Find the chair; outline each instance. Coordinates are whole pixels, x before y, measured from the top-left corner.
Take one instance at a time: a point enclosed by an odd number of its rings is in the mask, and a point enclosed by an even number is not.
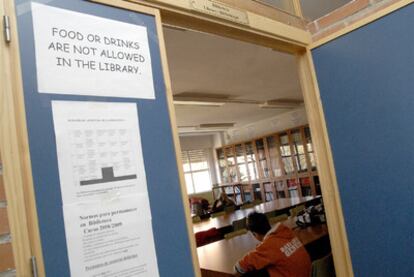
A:
[[[272,217],[269,219],[269,223],[272,225],[277,224],[275,223],[283,221],[287,219],[288,219],[288,215],[287,214],[283,214],[281,215],[277,215],[279,216]]]
[[[301,204],[303,205],[299,205],[289,210],[290,214],[290,216],[294,217],[295,216],[301,211],[305,209],[305,205]]]
[[[257,199],[253,201],[253,205],[258,205],[263,203],[263,201],[259,199]]]
[[[201,220],[200,216],[193,216],[192,218],[192,222],[195,223],[197,223],[201,221]]]
[[[252,203],[245,203],[247,204],[242,204],[244,205],[240,206],[240,209],[246,209],[254,207],[254,204]]]
[[[330,254],[326,256],[313,262],[312,263],[312,268],[311,277],[334,277],[336,276],[333,262],[332,255]]]
[[[217,241],[223,239],[223,235],[215,228],[211,228],[211,229],[204,231],[199,232],[195,234],[196,242],[197,247],[198,247]]]
[[[213,213],[210,215],[212,219],[213,218],[220,216],[225,215],[225,211],[220,211],[222,212],[217,212]]]
[[[234,211],[235,211],[235,206],[227,206],[229,207],[225,207],[224,210],[225,213],[230,213]]]
[[[247,229],[242,229],[235,231],[225,234],[224,237],[226,239],[230,239],[247,233]]]
[[[246,218],[243,218],[239,220],[236,220],[232,222],[233,230],[236,231],[243,229],[246,229],[247,224],[246,222]]]
[[[275,211],[270,211],[272,212],[266,212],[265,214],[269,221],[270,218],[277,216],[276,215]]]

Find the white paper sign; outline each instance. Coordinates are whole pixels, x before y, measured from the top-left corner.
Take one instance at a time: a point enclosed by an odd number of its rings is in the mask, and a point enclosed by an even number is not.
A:
[[[88,201],[106,200],[125,195],[136,194],[142,194],[147,195],[147,186],[138,123],[137,105],[133,103],[118,103],[63,101],[52,101],[52,107],[57,149],[60,182],[63,204],[67,204]]]
[[[86,95],[155,99],[150,53],[146,27],[126,23],[52,7],[32,2],[32,9],[37,71],[38,92],[45,93]]]
[[[136,195],[130,197],[118,199],[110,202],[64,205],[64,219],[71,276],[93,277],[97,276],[112,277],[127,277],[138,276],[155,277],[159,276],[151,223],[151,219],[148,213],[149,208],[143,200],[147,197]]]

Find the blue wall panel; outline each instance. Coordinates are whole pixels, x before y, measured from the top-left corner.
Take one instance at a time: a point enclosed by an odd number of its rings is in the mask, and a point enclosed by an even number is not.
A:
[[[69,268],[63,219],[62,204],[57,163],[56,144],[54,133],[51,105],[51,100],[127,102],[136,103],[138,108],[141,138],[153,223],[154,236],[159,270],[161,276],[193,276],[194,274],[182,201],[169,117],[156,28],[154,17],[80,0],[63,0],[37,1],[48,5],[147,27],[154,80],[156,100],[130,99],[123,99],[111,97],[99,97],[41,94],[37,93],[36,71],[32,19],[29,0],[16,0],[16,7],[22,64],[23,82],[31,159],[42,245],[47,276],[69,276]]]
[[[404,8],[322,46],[312,51],[333,154],[348,236],[355,276],[414,276],[414,121],[414,4]]]

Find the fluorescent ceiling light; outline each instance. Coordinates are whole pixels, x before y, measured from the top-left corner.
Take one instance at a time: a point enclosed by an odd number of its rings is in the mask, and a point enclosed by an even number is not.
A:
[[[225,129],[229,128],[234,127],[234,123],[207,123],[205,124],[200,124],[199,127],[200,129],[207,128],[220,129],[224,128]]]
[[[222,102],[217,102],[199,101],[187,101],[179,100],[175,100],[173,101],[174,105],[180,105],[197,106],[205,106],[216,107],[220,107],[224,105],[226,103]]]
[[[266,101],[262,104],[259,104],[260,109],[261,108],[268,109],[290,109],[295,108],[301,106],[303,102],[302,100],[292,99],[278,99],[274,100],[270,100]]]
[[[180,134],[187,133],[200,133],[211,132],[215,133],[218,132],[222,132],[232,127],[234,127],[235,123],[204,123],[206,124],[194,125],[182,126],[178,126],[178,130]]]
[[[260,104],[259,107],[263,109],[291,109],[294,107],[290,106],[274,105],[264,104]]]

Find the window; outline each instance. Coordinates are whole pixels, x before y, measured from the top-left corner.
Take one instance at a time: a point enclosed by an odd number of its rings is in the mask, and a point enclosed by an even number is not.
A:
[[[208,153],[204,150],[190,150],[186,151],[182,151],[182,159],[185,178],[186,185],[188,194],[198,193],[208,191],[210,191],[212,187],[211,182],[208,159]]]

